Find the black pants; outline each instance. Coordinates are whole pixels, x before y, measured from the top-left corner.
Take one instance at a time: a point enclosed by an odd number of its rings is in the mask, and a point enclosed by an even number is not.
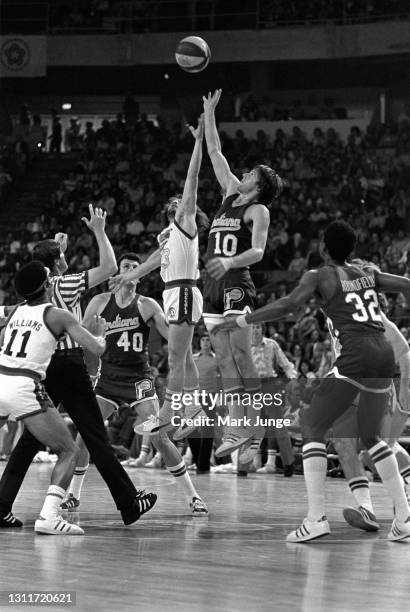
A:
[[[214,439],[214,425],[203,425],[195,432],[193,436],[188,438],[188,443],[192,453],[194,464],[195,462],[198,471],[210,471],[210,461]],[[210,419],[216,419],[215,412],[210,410],[207,405],[203,405],[202,407]]]
[[[72,349],[68,351],[57,351],[54,355],[47,371],[45,387],[55,406],[61,403],[74,422],[86,445],[93,461],[106,483],[119,510],[125,509],[133,503],[136,493],[135,487],[116,457],[109,443],[101,414],[85,365],[81,349]],[[26,428],[10,457],[0,481],[0,516],[5,516],[11,509],[29,467],[36,453],[42,446]]]

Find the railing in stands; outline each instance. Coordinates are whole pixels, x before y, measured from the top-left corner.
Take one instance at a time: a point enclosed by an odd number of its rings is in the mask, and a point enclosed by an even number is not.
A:
[[[43,2],[5,0],[0,3],[0,34],[35,34],[47,32],[51,34],[127,34],[147,32],[191,32],[221,30],[241,30],[272,29],[288,27],[311,27],[316,26],[361,24],[400,20],[410,20],[410,8],[408,2],[396,3],[396,10],[392,11],[390,3],[378,5],[381,14],[353,10],[349,10],[347,0],[340,3],[333,3],[329,0],[324,11],[319,14],[307,9],[305,14],[298,13],[294,14],[289,7],[294,6],[300,11],[301,3],[291,4],[284,0],[273,3],[262,0],[248,0],[219,2],[215,0],[155,0],[135,2],[128,1],[103,4],[101,9],[91,0],[84,0],[80,3],[69,3],[58,0]],[[275,13],[277,6],[284,10]],[[357,3],[352,6],[361,6]]]

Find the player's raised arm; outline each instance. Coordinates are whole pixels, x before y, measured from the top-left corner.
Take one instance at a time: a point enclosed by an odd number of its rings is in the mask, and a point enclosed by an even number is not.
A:
[[[196,230],[195,216],[197,211],[196,203],[197,201],[198,177],[202,159],[202,146],[204,130],[203,123],[204,119],[202,114],[198,120],[198,125],[196,129],[192,126],[188,126],[195,140],[195,144],[190,161],[181,201],[177,209],[175,216],[175,220],[185,229],[193,235]]]
[[[306,303],[309,297],[318,290],[319,279],[317,270],[310,270],[304,274],[296,288],[287,296],[256,310],[252,313],[230,318],[215,327],[211,333],[216,333],[221,330],[237,329],[239,327],[245,327],[254,323],[260,323],[279,319],[289,313],[297,311],[300,306]]]
[[[255,205],[249,208],[249,219],[252,223],[252,244],[251,248],[236,256],[223,258],[214,258],[209,261],[206,266],[207,271],[211,277],[217,280],[223,277],[229,269],[242,268],[255,264],[263,258],[267,240],[270,220],[270,215],[268,210],[265,206],[259,205]]]
[[[90,230],[94,233],[99,249],[99,256],[100,260],[99,265],[89,270],[88,275],[88,286],[91,288],[105,281],[111,276],[116,273],[118,269],[114,252],[111,244],[105,232],[106,215],[107,213],[100,208],[94,208],[91,203],[89,206],[90,215],[90,219],[83,217],[82,219]]]
[[[88,304],[83,319],[83,325],[91,334],[95,335],[95,326],[98,321],[98,318],[106,306],[110,298],[111,293],[103,293],[93,297]],[[84,358],[89,375],[93,378],[98,376],[100,365],[100,360],[98,355],[94,352],[85,349],[84,354]]]
[[[379,290],[384,292],[401,293],[405,296],[407,302],[410,302],[410,279],[401,276],[385,273],[375,272],[377,282],[377,286]]]
[[[209,91],[208,96],[203,96],[204,110],[204,117],[205,137],[208,151],[216,177],[221,186],[223,191],[226,196],[230,195],[236,191],[237,186],[240,182],[237,178],[231,171],[228,163],[226,159],[222,154],[221,145],[216,125],[215,110],[221,96],[222,90],[218,89],[212,95]]]
[[[156,249],[147,259],[147,260],[132,270],[123,274],[119,274],[109,280],[109,286],[110,290],[116,292],[124,286],[127,282],[140,280],[140,279],[149,274],[161,266],[161,254],[160,249]]]

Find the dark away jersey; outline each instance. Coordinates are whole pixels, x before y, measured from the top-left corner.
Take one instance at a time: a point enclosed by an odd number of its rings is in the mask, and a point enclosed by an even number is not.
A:
[[[232,257],[241,253],[251,248],[252,244],[252,234],[251,229],[244,221],[243,217],[248,207],[254,203],[235,207],[233,205],[239,194],[234,194],[225,198],[213,221],[209,234],[207,252],[207,260],[211,259],[215,257]]]
[[[112,367],[116,370],[121,369],[126,379],[130,376],[136,379],[137,373],[150,372],[148,360],[148,344],[150,329],[141,316],[138,306],[138,294],[131,304],[124,308],[118,306],[114,295],[112,295],[107,305],[100,315],[105,318],[107,325],[106,338],[107,348],[102,357],[102,376],[108,375]]]

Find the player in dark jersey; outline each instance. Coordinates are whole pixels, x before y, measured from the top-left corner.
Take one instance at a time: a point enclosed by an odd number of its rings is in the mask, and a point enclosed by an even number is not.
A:
[[[151,298],[137,294],[135,281],[129,281],[115,294],[107,292],[96,296],[90,301],[84,316],[84,326],[90,324],[96,316],[102,316],[106,322],[106,350],[101,358],[101,370],[95,390],[102,415],[105,421],[123,401],[135,408],[143,422],[151,415],[157,415],[159,408],[148,353],[148,344],[150,329],[152,323],[164,338],[168,339],[168,328],[164,313],[156,301]],[[165,432],[163,435],[147,436],[162,455],[168,470],[181,482],[193,516],[203,516],[208,514],[208,509],[194,487],[180,453]],[[88,467],[89,455],[84,443],[79,437],[80,455],[69,490],[68,498],[61,506],[63,510],[74,511],[79,507],[82,484]],[[118,265],[120,275],[130,272],[140,265],[139,256],[132,253],[126,253],[119,258]],[[98,360],[87,354],[87,365],[91,374],[98,372]]]
[[[325,436],[332,424],[348,410],[359,390],[358,427],[361,440],[368,451],[394,504],[395,516],[388,539],[393,541],[410,538],[410,510],[402,484],[396,459],[388,445],[380,439],[381,424],[386,410],[390,386],[395,369],[394,353],[390,343],[386,339],[378,299],[377,291],[401,292],[410,300],[410,279],[374,271],[365,271],[346,262],[354,249],[356,238],[353,228],[345,222],[336,221],[330,224],[326,229],[321,252],[327,264],[319,269],[306,272],[295,289],[287,296],[252,313],[233,318],[221,324],[220,329],[233,329],[256,323],[278,319],[291,312],[295,312],[313,295],[317,295],[340,343],[340,351],[330,375],[322,381],[303,417],[304,444],[303,449],[303,464],[308,496],[308,515],[299,528],[288,535],[287,542],[305,542],[329,534],[330,530],[324,511],[324,493],[327,463]]]
[[[248,313],[253,310],[255,288],[248,268],[263,258],[267,239],[270,217],[267,206],[281,194],[283,186],[281,178],[269,167],[261,164],[244,174],[241,181],[232,173],[222,151],[216,126],[215,109],[220,99],[221,89],[203,98],[204,104],[205,134],[208,152],[217,178],[225,195],[222,205],[216,214],[210,230],[207,252],[207,275],[204,288],[204,321],[209,332],[227,315]],[[252,394],[260,391],[259,379],[251,355],[252,329],[224,331],[211,339],[221,373],[224,391],[238,397],[244,391]],[[258,450],[265,431],[261,426],[249,427],[228,427],[223,442],[215,454],[223,456],[240,447],[240,462],[245,463],[252,460]],[[244,408],[239,401],[230,403],[229,410],[231,420],[245,417]],[[257,417],[253,407],[247,406],[247,417]]]

